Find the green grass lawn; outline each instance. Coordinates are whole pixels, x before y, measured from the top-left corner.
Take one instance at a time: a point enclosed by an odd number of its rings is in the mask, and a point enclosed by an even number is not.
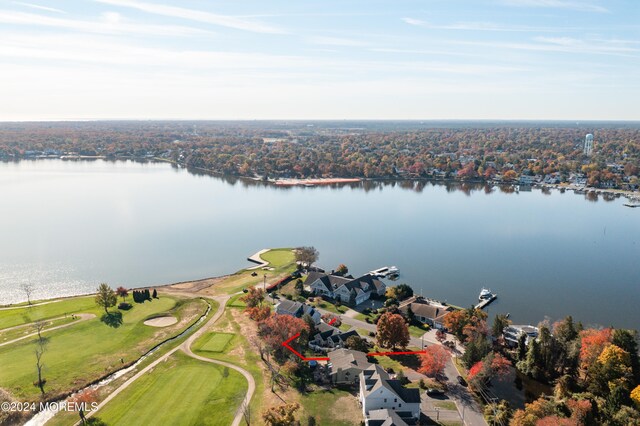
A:
[[[16,339],[36,332],[35,328],[31,325],[25,325],[25,326],[14,328],[4,331],[0,330],[0,343],[2,343]],[[68,324],[72,322],[79,321],[80,319],[79,317],[73,318],[69,315],[69,316],[57,319],[47,320],[45,326],[44,330]]]
[[[17,309],[12,309],[0,310],[0,329],[16,326],[33,322],[40,319],[45,319],[64,316],[71,313],[88,312],[95,312],[100,310],[95,303],[95,296],[85,296],[58,300],[52,303],[36,306],[32,306],[24,305]]]
[[[428,328],[424,328],[412,325],[410,326],[409,327],[409,332],[411,336],[420,338],[427,330],[428,332]]]
[[[267,284],[275,282],[285,277],[296,269],[294,255],[288,247],[281,249],[274,249],[262,254],[261,257],[270,262],[269,267],[276,268],[273,270],[265,270],[261,269],[253,270],[244,269],[229,276],[220,282],[216,283],[214,287],[218,292],[226,294],[234,294],[248,287],[262,284],[264,275],[267,275]],[[251,276],[255,272],[257,276]]]
[[[243,376],[234,370],[221,366],[196,360],[181,353],[177,352],[155,368],[152,372],[140,378],[110,402],[95,415],[110,425],[156,424],[179,425],[231,425],[236,410],[242,402],[248,385]]]
[[[446,410],[458,411],[457,410],[456,404],[452,401],[436,401],[438,402],[434,402],[434,406]]]
[[[269,266],[277,268],[284,266],[291,263],[295,262],[295,256],[291,248],[280,248],[278,249],[273,249],[267,252],[263,253],[260,257],[265,261],[269,262]]]
[[[238,294],[233,296],[227,303],[227,306],[232,307],[237,307],[242,308],[246,307],[246,303],[239,299],[244,296],[244,293],[240,294]]]
[[[352,327],[351,325],[345,324],[344,323],[340,325],[339,328],[342,331],[347,331],[351,329]]]
[[[312,305],[331,312],[337,314],[344,314],[349,308],[343,305],[337,306],[325,300],[321,300],[320,298],[316,297]]]
[[[160,299],[142,304],[135,304],[132,310],[123,312],[121,325],[116,328],[107,325],[101,321],[99,311],[97,318],[81,322],[46,334],[50,340],[43,358],[45,366],[44,377],[48,380],[45,389],[50,396],[67,390],[80,388],[87,383],[120,368],[122,364],[134,361],[153,346],[170,336],[178,333],[184,326],[176,325],[163,328],[157,328],[144,325],[143,320],[161,313],[170,313],[180,318],[183,312],[190,310],[204,311],[204,302],[194,299],[176,304],[176,299],[161,295]],[[19,399],[34,399],[39,397],[39,390],[32,384],[36,377],[35,373],[34,338],[30,338],[0,348],[0,382],[5,389]]]
[[[308,393],[302,394],[300,399],[303,410],[300,416],[301,424],[306,424],[307,420],[310,416],[314,417],[317,425],[348,426],[358,424],[363,420],[362,416],[362,412],[358,405],[356,397],[345,391],[337,389],[333,389],[328,391],[320,390]]]
[[[201,341],[202,343],[197,349],[201,351],[214,352],[225,352],[225,349],[228,345],[235,335],[230,333],[223,333],[214,332],[206,334],[206,339]]]

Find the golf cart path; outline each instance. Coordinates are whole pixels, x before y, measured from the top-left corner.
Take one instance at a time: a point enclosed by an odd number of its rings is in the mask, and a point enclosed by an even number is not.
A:
[[[181,344],[172,349],[162,356],[141,370],[115,390],[93,410],[87,414],[87,418],[96,413],[102,408],[139,378],[149,372],[160,363],[164,361],[176,351],[181,350],[190,357],[203,361],[221,365],[235,370],[242,374],[248,381],[248,389],[244,400],[248,403],[251,399],[255,390],[255,381],[249,372],[235,365],[225,362],[202,357],[193,353],[190,348],[194,341],[210,329],[223,314],[226,304],[231,297],[230,295],[216,297],[212,298],[220,304],[216,312],[206,323],[190,336]],[[239,426],[243,417],[242,404],[237,410],[232,426]],[[78,421],[76,425],[81,424]]]
[[[43,333],[67,327],[77,324],[80,322],[88,320],[96,317],[96,314],[84,313],[80,313],[78,314],[73,314],[81,318],[77,321],[74,321],[69,323],[49,328],[44,329],[41,333]],[[32,333],[6,342],[0,343],[0,347],[14,343],[18,341],[26,339],[33,336],[37,335],[37,331]],[[0,331],[4,331],[31,326],[36,323],[30,323],[4,329],[0,330]],[[51,321],[63,318],[65,317],[59,317],[54,319],[44,320],[45,321]]]

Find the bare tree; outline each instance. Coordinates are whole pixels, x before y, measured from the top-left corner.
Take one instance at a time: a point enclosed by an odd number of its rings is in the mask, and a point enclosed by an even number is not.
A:
[[[35,329],[38,336],[36,342],[35,356],[36,354],[36,366],[38,374],[38,380],[33,384],[40,388],[42,395],[45,395],[44,386],[47,380],[42,376],[44,365],[42,358],[46,350],[48,342],[48,338],[42,336],[42,332],[46,324],[46,322],[42,320],[38,320],[33,325]]]
[[[34,289],[32,285],[29,281],[29,283],[24,283],[20,285],[21,290],[24,292],[27,298],[28,305],[32,305],[31,298]]]
[[[317,249],[311,245],[307,247],[299,247],[295,249],[295,257],[297,261],[304,265],[308,267],[317,261],[319,257],[319,253]]]
[[[241,409],[246,425],[249,426],[251,425],[251,409],[250,404],[247,398],[245,398],[242,403],[241,408]]]

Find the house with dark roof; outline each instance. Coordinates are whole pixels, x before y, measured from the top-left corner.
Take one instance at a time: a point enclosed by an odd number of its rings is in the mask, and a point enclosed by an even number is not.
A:
[[[336,328],[321,321],[316,327],[317,333],[311,337],[310,344],[312,344],[324,348],[337,348],[344,347],[347,339],[353,336],[359,336],[355,330],[351,330],[344,332]]]
[[[439,329],[444,329],[443,319],[449,312],[454,311],[452,307],[444,305],[438,302],[426,299],[420,296],[414,296],[404,301],[400,304],[399,309],[406,317],[410,309],[417,320],[434,328]]]
[[[365,426],[412,426],[417,424],[417,419],[412,417],[410,412],[398,412],[388,409],[370,410],[369,417],[365,419]]]
[[[386,285],[376,277],[370,274],[366,274],[360,277],[352,279],[334,275],[326,274],[310,273],[306,281],[314,294],[326,296],[340,301],[344,303],[349,303],[353,302],[357,305],[369,299],[372,294],[384,295],[386,289]]]
[[[359,398],[362,406],[365,419],[369,418],[370,412],[376,410],[389,409],[398,413],[409,413],[409,417],[420,418],[420,390],[413,388],[411,389],[403,387],[399,380],[389,378],[389,374],[378,364],[374,364],[362,372],[359,377],[360,385],[360,389]]]
[[[284,299],[276,307],[276,313],[282,315],[288,315],[300,318],[307,314],[313,319],[315,324],[319,324],[321,321],[321,316],[320,312],[313,307],[306,304],[295,301]]]
[[[367,360],[367,355],[363,352],[341,348],[330,352],[327,355],[330,359],[329,365],[331,382],[335,384],[353,384],[358,382],[361,372],[373,365]]]

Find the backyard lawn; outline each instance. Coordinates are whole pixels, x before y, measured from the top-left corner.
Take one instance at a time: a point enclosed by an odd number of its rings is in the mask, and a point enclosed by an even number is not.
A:
[[[95,415],[110,425],[154,424],[187,425],[231,425],[236,410],[243,401],[248,386],[244,376],[232,369],[194,359],[178,352],[154,368],[149,374],[142,376],[117,396]]]
[[[362,420],[362,411],[357,402],[357,398],[347,391],[337,389],[333,389],[328,391],[320,390],[303,394],[301,396],[300,402],[302,409],[297,417],[301,419],[301,424],[307,424],[308,417],[314,417],[317,425],[347,426],[360,424]]]

